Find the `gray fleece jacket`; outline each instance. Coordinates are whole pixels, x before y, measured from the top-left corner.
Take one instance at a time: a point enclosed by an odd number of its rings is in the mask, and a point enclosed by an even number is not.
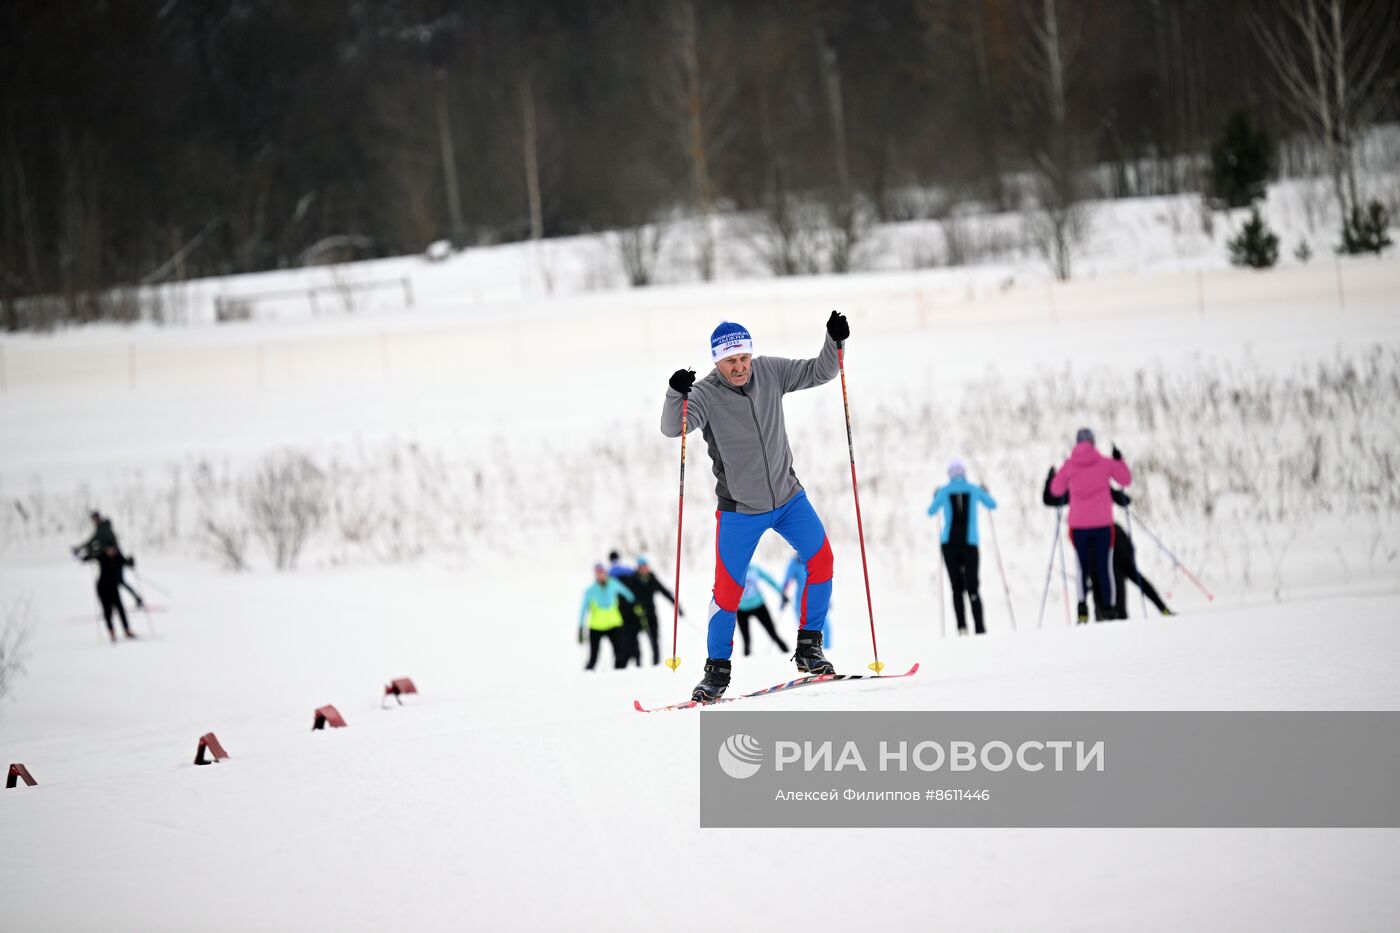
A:
[[[687,420],[687,431],[701,430],[713,464],[719,510],[758,514],[777,509],[803,489],[793,470],[793,460],[784,421],[783,394],[824,384],[839,375],[837,344],[827,335],[821,353],[813,359],[797,360],[769,356],[753,357],[749,382],[739,389],[731,385],[714,369],[691,389]],[[666,437],[680,436],[682,395],[668,387],[659,426]]]

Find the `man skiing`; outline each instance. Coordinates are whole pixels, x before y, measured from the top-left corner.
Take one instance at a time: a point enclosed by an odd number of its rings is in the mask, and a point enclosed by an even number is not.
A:
[[[1096,450],[1094,435],[1089,428],[1081,428],[1076,435],[1076,444],[1069,457],[1050,481],[1050,495],[1056,498],[1070,493],[1068,525],[1081,568],[1080,597],[1080,623],[1087,622],[1087,581],[1092,581],[1095,605],[1095,618],[1099,621],[1110,619],[1117,601],[1112,573],[1114,534],[1110,480],[1126,487],[1132,483],[1132,474],[1116,445],[1112,449],[1112,459],[1105,457]]]
[[[960,458],[954,458],[948,465],[949,482],[937,488],[927,511],[928,516],[942,514],[942,525],[940,545],[950,583],[958,631],[960,635],[968,635],[964,597],[971,608],[976,634],[985,634],[983,611],[979,590],[979,557],[978,504],[990,511],[997,509],[997,503],[982,486],[972,483],[966,478],[967,464]]]
[[[794,471],[783,408],[784,394],[825,384],[839,375],[838,343],[850,337],[845,317],[834,310],[827,322],[823,347],[817,357],[801,360],[753,355],[753,338],[744,327],[723,321],[711,334],[712,371],[697,383],[694,370],[682,369],[671,375],[659,426],[666,437],[681,436],[683,401],[688,400],[686,430],[701,430],[713,465],[718,502],[715,581],[710,612],[704,677],[691,693],[694,701],[707,703],[722,697],[730,681],[734,629],[749,565],[761,536],[770,529],[777,531],[798,553],[807,566],[808,578],[802,593],[795,660],[799,672],[814,674],[835,673],[833,664],[823,655],[821,630],[831,596],[833,555],[823,527]]]
[[[596,664],[601,641],[606,636],[612,645],[615,668],[622,669],[631,656],[623,642],[623,621],[619,606],[620,599],[632,600],[634,594],[624,585],[609,575],[608,568],[601,563],[594,566],[595,582],[585,590],[580,613],[578,638],[581,644],[584,639],[585,624],[588,630],[589,642],[589,657],[585,670],[593,670]]]
[[[655,606],[655,596],[661,595],[674,604],[675,600],[674,594],[653,573],[648,559],[644,556],[638,556],[635,575],[626,584],[634,591],[636,609],[650,641],[653,657],[653,665],[660,665],[659,622]],[[679,615],[684,615],[683,610],[678,610]]]

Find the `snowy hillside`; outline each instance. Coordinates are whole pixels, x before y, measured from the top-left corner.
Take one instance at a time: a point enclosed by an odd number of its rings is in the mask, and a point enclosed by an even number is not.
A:
[[[714,544],[713,492],[702,444],[689,447],[679,668],[585,674],[573,629],[591,564],[611,547],[649,554],[667,580],[673,571],[677,446],[656,431],[662,391],[674,368],[705,365],[708,331],[725,316],[747,324],[764,354],[811,355],[832,306],[851,315],[847,369],[881,658],[924,666],[910,682],[819,688],[764,700],[773,709],[1400,709],[1400,261],[1317,261],[1259,274],[1167,258],[1154,246],[1150,263],[1119,249],[1117,266],[1064,286],[991,268],[688,286],[543,299],[525,289],[473,316],[458,309],[469,257],[443,265],[438,290],[415,278],[415,307],[206,327],[87,331],[5,341],[0,415],[0,607],[31,606],[31,663],[0,706],[0,764],[24,761],[40,785],[0,792],[0,928],[45,930],[700,929],[849,928],[852,924],[963,929],[1391,929],[1400,913],[1400,832],[1211,830],[699,831],[696,713],[638,716],[630,703],[679,700],[699,676]],[[1141,535],[1139,560],[1181,616],[1119,625],[1066,626],[1057,568],[1043,625],[1036,627],[1055,519],[1039,502],[1041,479],[1085,423],[1122,447],[1138,474],[1138,514],[1217,597],[1209,602]],[[854,671],[871,660],[838,385],[788,399],[796,468],[830,533],[836,556],[834,663]],[[995,526],[1017,628],[990,558],[982,564],[989,637],[942,638],[928,496],[955,454],[1002,500]],[[141,639],[112,646],[98,633],[90,572],[68,558],[91,505],[109,511],[160,611],[133,619]],[[248,514],[249,483],[272,457],[305,457],[326,513],[294,572],[275,572]],[[785,680],[792,663],[764,643],[735,666],[736,691]],[[213,768],[191,766],[197,738],[213,729],[232,757]],[[423,693],[382,711],[383,683],[410,675]],[[333,702],[349,728],[311,733],[312,710]],[[247,573],[225,572],[225,540],[240,541]],[[771,541],[758,558],[775,571],[788,555]]]

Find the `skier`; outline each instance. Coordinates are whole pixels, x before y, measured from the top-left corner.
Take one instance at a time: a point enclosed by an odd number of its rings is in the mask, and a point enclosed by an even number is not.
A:
[[[96,509],[89,513],[93,527],[93,533],[88,539],[71,549],[74,556],[85,561],[95,557],[106,547],[119,548],[118,542],[109,519],[103,517]]]
[[[625,585],[609,575],[608,568],[601,563],[594,566],[595,582],[585,590],[580,614],[578,637],[580,644],[584,641],[585,624],[588,630],[589,657],[585,670],[593,670],[596,664],[600,643],[606,636],[612,645],[615,668],[622,669],[630,656],[622,639],[623,619],[618,605],[622,598],[632,599],[634,595]]]
[[[650,641],[653,657],[653,665],[660,664],[659,631],[659,623],[654,600],[658,594],[675,604],[674,594],[653,574],[648,560],[644,555],[637,558],[637,566],[633,579],[626,582],[634,592],[636,609],[641,615],[641,621]],[[679,615],[684,616],[683,609],[678,609]]]
[[[1042,502],[1049,507],[1062,507],[1067,505],[1070,499],[1068,492],[1058,496],[1051,494],[1051,484],[1057,472],[1055,467],[1051,466],[1046,477],[1042,494]],[[1085,624],[1088,620],[1087,592],[1092,589],[1081,582],[1077,606],[1077,624]]]
[[[760,590],[760,583],[765,583],[781,596],[783,608],[788,604],[788,598],[777,581],[756,564],[751,562],[746,575],[744,588],[738,607],[736,619],[743,646],[743,654],[748,657],[751,653],[751,646],[749,624],[750,619],[756,619],[785,655],[789,651],[788,645],[777,632]]]
[[[1158,610],[1162,616],[1176,615],[1165,603],[1155,588],[1136,565],[1134,541],[1123,527],[1115,522],[1114,529],[1116,539],[1114,549],[1113,572],[1118,601],[1115,605],[1114,618],[1125,620],[1129,617],[1126,581],[1132,581],[1139,587],[1143,594]],[[1115,489],[1113,493],[1114,501],[1126,509],[1132,500],[1126,493]]]
[[[1057,497],[1070,493],[1068,525],[1081,568],[1080,583],[1079,622],[1086,624],[1088,584],[1092,580],[1096,621],[1110,619],[1117,601],[1111,569],[1113,564],[1114,530],[1110,481],[1116,481],[1123,487],[1131,485],[1132,474],[1116,445],[1112,449],[1112,458],[1106,458],[1096,450],[1093,432],[1086,427],[1076,433],[1076,444],[1069,457],[1050,480],[1050,495]]]
[[[799,672],[815,674],[834,673],[834,667],[824,655],[821,631],[831,596],[833,555],[826,533],[794,471],[792,454],[785,426],[783,397],[786,393],[819,386],[834,379],[840,371],[837,343],[850,337],[845,317],[834,310],[827,322],[822,350],[816,358],[798,360],[776,357],[753,357],[753,336],[739,324],[723,321],[711,334],[711,354],[715,369],[697,383],[694,370],[678,369],[670,378],[659,426],[667,438],[681,435],[683,400],[689,398],[687,430],[702,430],[713,465],[718,502],[715,582],[712,596],[704,677],[691,694],[697,703],[721,698],[730,681],[734,628],[748,567],[762,534],[771,528],[781,534],[807,564],[808,578],[803,591],[795,660]]]
[[[94,529],[93,533],[87,540],[71,549],[74,556],[83,561],[90,561],[98,558],[105,547],[115,548],[121,556],[120,546],[109,519],[101,515],[96,509],[89,513]],[[140,594],[119,574],[119,585],[131,593],[138,609],[144,609],[144,601]],[[126,566],[134,566],[133,558]]]
[[[620,637],[623,642],[627,657],[622,666],[626,666],[634,659],[638,667],[642,666],[641,658],[640,639],[642,623],[638,608],[630,593],[635,592],[636,584],[635,569],[621,562],[620,554],[616,549],[608,554],[609,565],[608,570],[610,575],[629,590],[629,596],[619,598],[619,610],[624,625]]]
[[[1165,603],[1149,580],[1144,576],[1136,565],[1134,544],[1130,536],[1123,526],[1115,522],[1113,526],[1115,539],[1113,558],[1114,589],[1118,596],[1118,602],[1112,607],[1111,618],[1128,619],[1126,590],[1125,581],[1130,580],[1138,585],[1148,600],[1154,604],[1164,616],[1176,615]],[[1046,479],[1042,497],[1045,504],[1052,507],[1066,505],[1069,501],[1069,493],[1056,497],[1051,494],[1050,485],[1056,471],[1052,466]],[[1132,500],[1122,489],[1111,489],[1111,497],[1115,503],[1126,509]],[[1080,603],[1080,619],[1087,621],[1087,605]]]
[[[134,560],[123,556],[115,545],[106,545],[96,550],[89,548],[81,560],[98,562],[100,570],[96,586],[96,592],[101,605],[110,640],[115,643],[117,639],[112,618],[114,609],[119,615],[126,639],[133,639],[137,637],[130,629],[129,621],[120,597],[120,588],[123,583],[123,567],[134,566]]]
[[[940,545],[951,587],[954,609],[959,635],[968,635],[963,596],[971,608],[976,634],[985,634],[983,611],[979,590],[979,557],[978,504],[989,510],[997,509],[997,503],[982,486],[972,483],[966,477],[966,462],[960,458],[953,458],[946,467],[950,482],[937,488],[927,511],[929,517],[939,513],[943,517]]]

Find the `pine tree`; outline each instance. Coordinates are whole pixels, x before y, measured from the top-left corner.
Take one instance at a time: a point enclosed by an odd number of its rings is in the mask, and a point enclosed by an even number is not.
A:
[[[1237,236],[1228,241],[1231,265],[1244,266],[1257,269],[1269,268],[1275,265],[1278,257],[1279,238],[1268,226],[1256,207]]]
[[[1208,181],[1210,196],[1217,203],[1229,208],[1246,207],[1264,196],[1268,182],[1273,173],[1275,157],[1273,141],[1265,130],[1254,123],[1246,111],[1239,110],[1232,113],[1221,134],[1211,148],[1211,166]]]
[[[1365,213],[1358,207],[1353,208],[1350,217],[1343,222],[1342,241],[1337,250],[1338,254],[1353,255],[1365,253],[1374,253],[1378,255],[1393,242],[1388,235],[1389,217],[1385,207],[1378,201],[1373,200],[1367,206]]]

